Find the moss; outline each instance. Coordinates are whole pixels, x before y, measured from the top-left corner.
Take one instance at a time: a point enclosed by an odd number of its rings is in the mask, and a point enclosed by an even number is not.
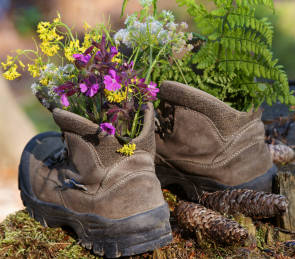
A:
[[[76,240],[73,234],[60,228],[52,228],[44,227],[29,216],[25,210],[22,210],[6,218],[0,225],[0,258],[8,257],[9,258],[84,258],[100,258],[93,255],[87,250],[78,245]]]
[[[178,198],[167,190],[164,190],[164,195],[170,205],[171,215],[171,224],[173,232],[173,242],[167,246],[149,253],[129,257],[129,259],[168,259],[175,258],[179,259],[208,258],[212,259],[231,258],[288,258],[287,256],[295,259],[295,241],[283,242],[275,238],[276,232],[273,225],[265,222],[254,222],[253,226],[256,228],[254,241],[244,246],[227,246],[208,240],[196,237],[196,233],[192,233],[184,230],[178,224],[173,210],[177,203]],[[6,218],[0,225],[0,258],[18,258],[22,259],[29,258],[68,258],[101,259],[101,257],[96,256],[90,251],[78,245],[76,235],[68,229],[44,227],[30,217],[26,211],[22,210]],[[271,244],[266,241],[266,235],[270,235],[271,232],[273,236]]]

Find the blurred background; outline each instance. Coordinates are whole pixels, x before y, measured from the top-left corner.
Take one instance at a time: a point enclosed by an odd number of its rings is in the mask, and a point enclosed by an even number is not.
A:
[[[58,130],[46,109],[41,106],[31,92],[32,79],[28,74],[14,81],[6,81],[0,76],[0,223],[6,215],[22,207],[17,186],[17,169],[21,153],[27,141],[37,133],[52,130]],[[50,20],[60,13],[63,21],[72,27],[78,34],[83,32],[83,25],[85,21],[92,25],[110,20],[113,29],[118,29],[123,26],[124,18],[120,18],[122,0],[42,0],[0,0],[0,61],[6,60],[6,55],[14,55],[15,49],[30,49],[35,47],[32,38],[38,39],[35,32],[38,21]],[[295,28],[294,24],[295,10],[295,0],[275,0],[276,13],[274,14],[269,10],[259,9],[257,13],[259,17],[268,17],[273,24],[275,31],[273,45],[273,54],[285,68],[290,80],[295,80]],[[178,8],[174,0],[159,0],[159,9],[173,9],[178,21],[185,21],[189,23],[191,31],[196,31],[195,26],[186,14],[184,8]],[[140,8],[137,0],[130,0],[125,14],[130,14]],[[209,1],[201,1],[206,5]]]

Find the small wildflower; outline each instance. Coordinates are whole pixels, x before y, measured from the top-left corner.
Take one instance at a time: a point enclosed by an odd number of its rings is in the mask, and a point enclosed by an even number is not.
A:
[[[35,83],[34,82],[31,86],[32,91],[34,95],[41,89],[41,86],[39,84]]]
[[[115,71],[111,69],[109,72],[109,75],[105,76],[104,75],[104,80],[105,88],[110,91],[116,91],[120,89],[121,87],[120,81],[118,76]]]
[[[73,56],[74,54],[78,52],[79,46],[80,48],[79,40],[75,40],[77,41],[70,41],[69,45],[64,48],[64,54],[67,59],[72,62],[75,60]]]
[[[175,18],[174,17],[173,13],[171,11],[163,10],[162,11],[162,15],[164,19],[164,20],[169,21],[174,21]]]
[[[67,107],[71,104],[69,102],[66,94],[62,94],[61,97],[61,102],[63,105],[63,106]]]
[[[55,88],[54,87],[54,92],[61,97],[61,102],[65,107],[69,106],[69,102],[67,97],[69,97],[73,95],[78,92],[78,90],[75,85],[75,84],[71,82],[67,82],[63,84]]]
[[[104,89],[105,94],[108,101],[112,103],[120,103],[124,100],[126,99],[127,91],[110,91],[106,89]]]
[[[61,22],[61,17],[60,13],[57,13],[57,17],[53,20],[55,22],[53,23],[57,23]]]
[[[180,25],[181,28],[185,30],[188,29],[188,24],[185,22],[181,22]]]
[[[13,57],[8,55],[7,58],[6,63],[2,62],[1,63],[2,66],[4,70],[5,70],[13,64]]]
[[[87,54],[88,55],[80,54],[74,54],[73,57],[79,64],[80,65],[84,66],[87,65],[87,64],[90,60],[91,59],[91,55]]]
[[[101,130],[105,132],[110,135],[115,135],[116,130],[114,126],[110,123],[101,123],[100,126]]]
[[[193,33],[189,33],[187,36],[187,38],[189,41],[193,39]]]
[[[48,41],[43,41],[40,46],[41,49],[43,53],[47,55],[48,56],[53,56],[57,53],[60,48],[58,44],[52,43]]]
[[[99,89],[99,85],[97,83],[93,84],[91,84],[88,80],[86,83],[82,83],[79,85],[80,89],[80,91],[86,95],[87,96],[92,97],[97,93]]]
[[[15,64],[9,68],[5,73],[3,73],[4,78],[8,79],[9,80],[13,80],[19,77],[20,76],[22,75],[15,70],[19,67]]]
[[[27,67],[28,65],[28,70],[33,77],[39,77],[40,75],[40,70],[36,63],[34,64],[28,64]]]
[[[91,27],[85,20],[83,27],[85,31],[89,30]]]
[[[42,85],[47,86],[49,82],[49,79],[45,77],[46,78],[44,78],[39,81]]]
[[[136,144],[132,143],[133,144],[123,144],[125,145],[121,148],[117,150],[117,152],[127,156],[129,156],[133,155],[135,150],[136,150]]]
[[[157,93],[159,92],[159,88],[157,88],[157,84],[151,81],[147,86],[147,89],[150,96],[155,97],[156,97]]]
[[[152,5],[153,0],[139,0],[141,6],[144,7],[148,7]]]

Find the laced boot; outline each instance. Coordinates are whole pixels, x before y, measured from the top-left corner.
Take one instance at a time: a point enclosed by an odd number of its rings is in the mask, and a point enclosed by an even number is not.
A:
[[[169,218],[169,209],[163,198],[159,181],[155,175],[154,164],[155,145],[153,104],[149,104],[145,112],[144,125],[141,134],[131,142],[136,144],[136,150],[132,156],[127,157],[115,152],[122,146],[114,136],[101,132],[98,125],[80,116],[67,111],[56,108],[52,111],[54,119],[61,130],[62,134],[51,132],[40,134],[33,138],[27,145],[22,155],[19,171],[19,186],[23,202],[30,214],[44,225],[52,227],[63,226],[69,226],[75,231],[82,245],[87,248],[93,250],[95,254],[111,258],[142,253],[165,245],[172,240]]]

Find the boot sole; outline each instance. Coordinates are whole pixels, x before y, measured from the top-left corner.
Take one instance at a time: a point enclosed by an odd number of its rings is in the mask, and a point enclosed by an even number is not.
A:
[[[246,183],[234,186],[230,186],[221,184],[206,177],[199,176],[186,174],[183,173],[174,168],[172,168],[160,165],[156,165],[156,173],[159,180],[161,184],[162,188],[171,185],[177,185],[181,187],[185,193],[188,199],[192,201],[198,201],[200,196],[204,191],[211,192],[219,191],[229,189],[250,189],[258,191],[269,192],[273,192],[273,182],[276,174],[278,170],[275,165],[271,168],[264,174]]]
[[[46,137],[46,134],[42,134],[35,137],[26,147],[23,153],[21,162],[19,168],[19,188],[21,192],[21,197],[24,205],[31,216],[46,227],[61,227],[66,226],[72,228],[77,235],[80,244],[89,250],[93,250],[94,254],[101,256],[105,256],[108,258],[116,258],[122,256],[129,256],[146,252],[162,247],[168,244],[172,241],[172,234],[169,220],[170,214],[169,209],[167,204],[151,210],[136,215],[121,219],[110,219],[94,214],[78,213],[59,205],[41,201],[33,195],[28,187],[27,182],[24,178],[24,172],[28,165],[28,161],[29,151],[32,147],[33,141],[40,140],[40,138]],[[49,133],[57,137],[61,135]]]

